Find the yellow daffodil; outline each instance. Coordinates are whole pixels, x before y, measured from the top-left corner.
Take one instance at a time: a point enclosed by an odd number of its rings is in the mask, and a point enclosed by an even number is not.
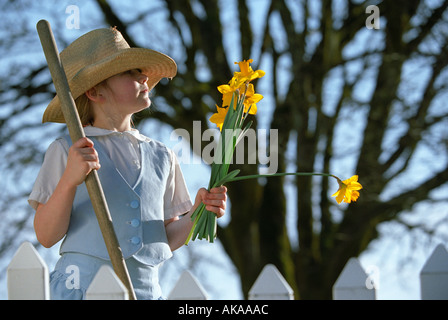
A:
[[[247,113],[248,112],[250,114],[255,115],[257,111],[257,108],[256,103],[258,103],[264,97],[260,94],[255,93],[253,84],[249,84],[246,93],[246,97],[243,103],[244,103],[245,109],[244,107],[244,112]]]
[[[222,100],[222,107],[226,107],[229,106],[233,95],[239,88],[238,86],[237,79],[233,77],[229,82],[228,84],[218,86],[217,88],[219,92],[223,95]]]
[[[250,65],[253,61],[252,59],[247,59],[249,60],[244,60],[239,62],[235,62],[235,64],[238,64],[240,68],[240,72],[234,72],[234,77],[237,78],[239,83],[248,82],[249,82],[255,79],[263,77],[266,73],[262,70],[258,70],[254,71]]]
[[[253,60],[249,59],[234,63],[239,65],[241,72],[234,72],[234,75],[231,80],[227,84],[218,86],[218,90],[222,95],[222,107],[226,107],[230,105],[234,92],[239,92],[240,97],[244,93],[246,94],[246,98],[244,102],[245,108],[244,112],[248,111],[251,104],[252,106],[250,109],[250,114],[256,114],[256,103],[260,101],[264,97],[259,94],[255,94],[253,85],[248,83],[255,79],[263,77],[266,73],[262,70],[258,70],[254,71],[250,65]]]
[[[331,195],[336,197],[336,201],[340,204],[343,201],[347,203],[350,203],[357,200],[359,196],[359,194],[358,190],[362,190],[362,186],[358,181],[358,177],[359,176],[355,175],[350,178],[346,180],[342,181],[338,178],[337,179],[337,180],[339,184],[339,188],[337,192]]]
[[[220,131],[222,131],[222,128],[228,108],[220,107],[216,106],[218,112],[212,115],[209,120],[214,123],[216,124]]]

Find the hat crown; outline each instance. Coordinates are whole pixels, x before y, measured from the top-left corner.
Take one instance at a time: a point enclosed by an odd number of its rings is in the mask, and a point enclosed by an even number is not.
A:
[[[87,33],[77,39],[61,52],[60,56],[66,75],[69,80],[75,77],[78,72],[82,70],[86,66],[93,65],[123,50],[130,48],[129,44],[125,40],[120,32],[114,28],[103,28],[94,30]]]

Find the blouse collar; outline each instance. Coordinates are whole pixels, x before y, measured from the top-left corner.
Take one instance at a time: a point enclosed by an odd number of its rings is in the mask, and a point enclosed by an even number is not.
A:
[[[138,140],[142,141],[143,142],[149,142],[150,140],[149,138],[143,135],[136,129],[132,129],[128,131],[120,132],[112,130],[104,129],[96,127],[90,126],[85,126],[84,129],[86,136],[103,136],[115,134],[126,134],[132,136]]]

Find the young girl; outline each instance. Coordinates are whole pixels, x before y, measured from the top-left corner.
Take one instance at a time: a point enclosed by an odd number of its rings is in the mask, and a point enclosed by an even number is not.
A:
[[[56,140],[50,145],[29,199],[30,205],[36,209],[34,224],[37,240],[48,249],[64,237],[60,250],[61,256],[50,276],[51,299],[84,299],[86,290],[99,269],[104,264],[111,265],[105,245],[85,185],[83,181],[91,170],[97,170],[136,295],[138,299],[162,299],[162,294],[158,280],[158,269],[161,263],[172,256],[172,252],[184,244],[192,225],[191,214],[202,201],[218,218],[224,214],[226,203],[226,187],[220,187],[208,191],[202,187],[198,192],[193,206],[180,167],[173,152],[161,143],[144,136],[131,127],[131,115],[150,106],[149,91],[164,77],[173,78],[178,67],[171,58],[153,50],[138,48],[130,48],[119,32],[113,28],[94,30],[78,38],[61,53],[61,58],[87,137],[72,143],[68,136]],[[43,122],[65,122],[56,96],[48,106],[43,117]],[[74,269],[79,279],[73,279]]]

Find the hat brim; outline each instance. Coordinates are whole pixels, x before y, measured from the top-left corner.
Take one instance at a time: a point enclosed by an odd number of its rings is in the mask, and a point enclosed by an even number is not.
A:
[[[150,49],[142,48],[128,48],[111,55],[104,59],[94,64],[83,67],[68,81],[71,93],[74,100],[96,85],[109,78],[119,73],[134,69],[141,69],[144,74],[148,76],[147,84],[150,91],[163,78],[173,78],[177,72],[177,66],[173,59],[162,53]],[[42,123],[49,122],[65,123],[65,119],[61,107],[60,101],[57,94],[46,108],[42,119]]]

